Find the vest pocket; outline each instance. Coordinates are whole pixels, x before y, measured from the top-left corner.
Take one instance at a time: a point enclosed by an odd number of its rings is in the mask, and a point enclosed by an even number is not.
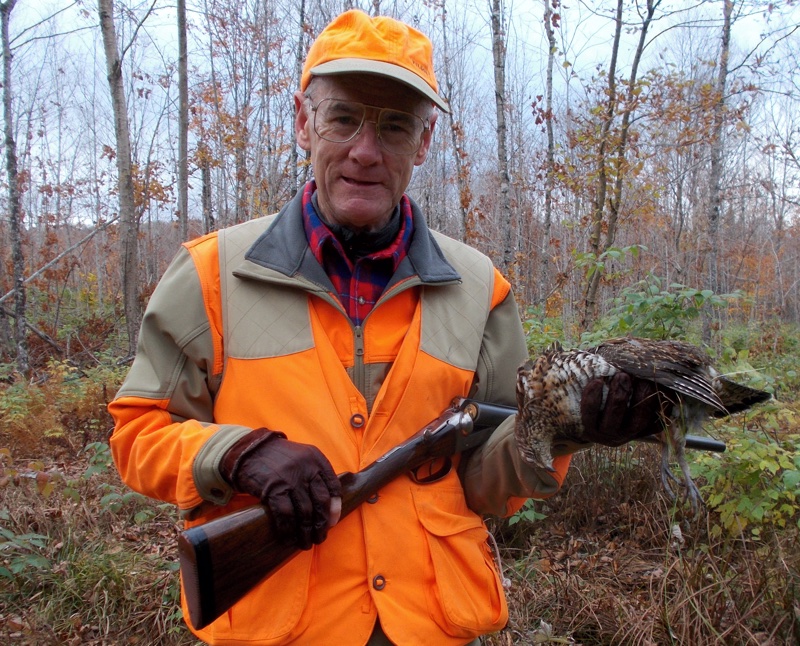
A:
[[[487,541],[487,530],[480,518],[467,508],[462,488],[445,489],[439,486],[417,488],[413,492],[418,516],[425,533],[429,550],[434,584],[429,592],[429,609],[434,620],[448,635],[467,638],[501,629],[507,621],[507,605]]]
[[[310,613],[304,613],[307,604],[309,588],[313,575],[312,568],[316,549],[301,552],[285,564],[277,574],[261,582],[247,595],[205,630],[196,632],[200,637],[213,643],[240,642],[272,644],[282,644],[302,633],[309,623]]]

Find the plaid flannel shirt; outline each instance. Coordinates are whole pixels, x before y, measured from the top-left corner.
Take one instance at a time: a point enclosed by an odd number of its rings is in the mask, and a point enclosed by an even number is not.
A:
[[[355,325],[360,325],[372,309],[399,265],[406,255],[413,231],[410,200],[404,195],[401,199],[400,206],[401,226],[395,240],[386,248],[352,261],[347,255],[340,241],[315,211],[311,198],[317,187],[313,181],[306,185],[303,196],[303,218],[306,235],[313,254],[331,279],[341,304]]]

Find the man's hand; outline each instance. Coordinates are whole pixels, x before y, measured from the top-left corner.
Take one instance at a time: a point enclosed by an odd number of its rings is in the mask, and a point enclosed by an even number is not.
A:
[[[256,497],[270,510],[270,517],[279,538],[288,543],[296,543],[302,550],[325,541],[329,527],[336,523],[339,517],[341,489],[340,483],[327,459],[316,447],[291,441],[282,433],[258,428],[244,437],[226,452],[220,464],[220,473],[236,490]]]
[[[664,429],[661,420],[662,399],[654,382],[633,378],[620,370],[606,383],[602,378],[589,381],[583,391],[581,401],[581,416],[584,429],[584,438],[589,441],[608,446],[618,446],[632,440],[654,434]],[[604,387],[608,387],[605,402],[603,395]]]

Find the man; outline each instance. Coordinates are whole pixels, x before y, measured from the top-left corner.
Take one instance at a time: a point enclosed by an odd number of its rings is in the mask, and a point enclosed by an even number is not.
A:
[[[526,359],[525,340],[510,285],[481,253],[427,229],[423,212],[404,194],[414,167],[425,162],[439,110],[449,109],[437,91],[429,39],[403,23],[350,10],[334,20],[311,46],[295,101],[297,143],[310,153],[315,177],[279,212],[184,244],[151,298],[141,330],[137,355],[128,377],[110,409],[116,423],[110,446],[124,481],[140,493],[177,504],[190,527],[260,500],[267,507],[276,532],[305,550],[197,635],[211,644],[465,644],[505,626],[508,610],[480,514],[510,515],[528,497],[550,496],[560,487],[569,463],[568,448],[555,461],[555,474],[524,466],[513,440],[513,417],[501,425],[486,444],[430,485],[400,477],[338,524],[339,472],[358,471],[436,417],[457,396],[514,404],[516,368]],[[627,412],[630,383],[611,384],[604,408],[601,382],[584,402],[584,415],[596,425],[617,423]]]

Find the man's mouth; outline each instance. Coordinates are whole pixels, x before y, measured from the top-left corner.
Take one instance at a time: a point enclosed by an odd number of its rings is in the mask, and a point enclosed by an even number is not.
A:
[[[370,187],[375,186],[379,184],[378,182],[363,180],[355,178],[349,177],[343,177],[342,179],[347,183],[353,186],[360,187]]]

